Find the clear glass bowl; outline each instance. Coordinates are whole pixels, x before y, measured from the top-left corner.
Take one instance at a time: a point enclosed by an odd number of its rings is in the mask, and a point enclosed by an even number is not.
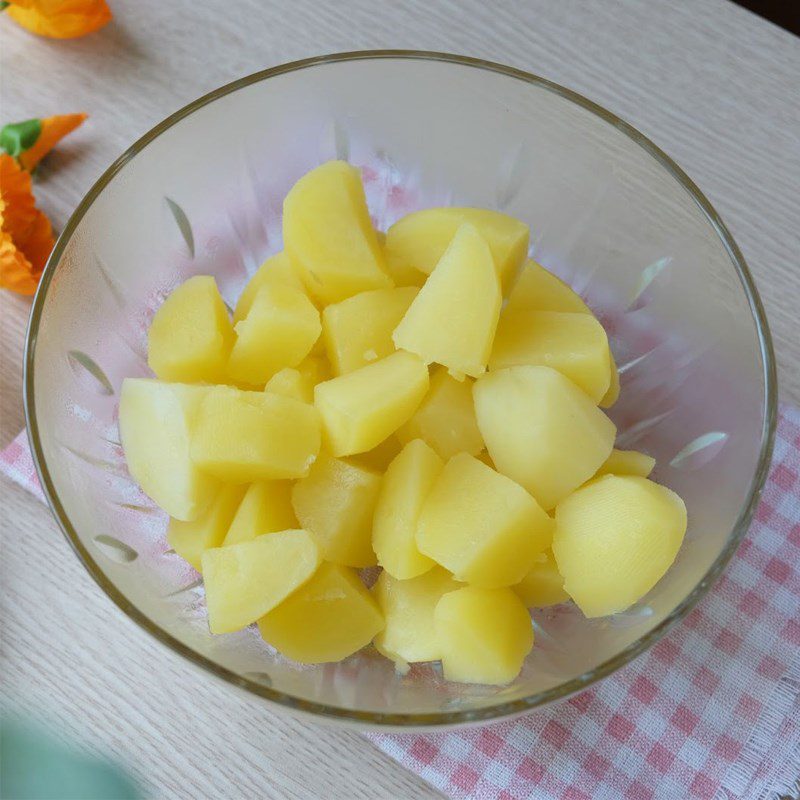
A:
[[[42,484],[60,525],[93,577],[124,612],[168,646],[211,673],[279,705],[331,719],[397,727],[449,725],[513,715],[574,693],[625,665],[659,638],[695,605],[722,570],[748,527],[768,467],[775,419],[775,371],[766,318],[743,257],[714,209],[684,173],[644,136],[597,105],[561,87],[520,71],[472,59],[422,52],[364,52],[322,57],[274,68],[223,87],[174,114],[133,145],[96,183],[73,215],[56,245],[35,300],[28,338],[25,390],[30,439]],[[655,477],[685,497],[691,525],[678,559],[663,580],[636,607],[610,618],[587,620],[570,604],[534,613],[536,644],[516,682],[503,688],[447,684],[435,666],[415,667],[404,677],[369,649],[337,665],[298,666],[277,655],[251,630],[214,638],[208,633],[200,577],[170,552],[164,538],[165,519],[127,476],[116,425],[118,391],[124,376],[144,375],[147,321],[166,293],[191,274],[214,273],[229,304],[265,256],[281,248],[281,202],[288,188],[306,169],[335,156],[362,166],[372,213],[382,228],[410,209],[447,202],[499,208],[531,224],[533,257],[571,282],[587,298],[608,328],[622,378],[622,398],[610,413],[619,428],[620,446],[641,448],[659,459]]]

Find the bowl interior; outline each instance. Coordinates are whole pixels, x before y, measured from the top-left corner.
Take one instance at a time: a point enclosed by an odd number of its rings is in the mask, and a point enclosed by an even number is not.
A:
[[[768,455],[772,407],[768,337],[745,266],[705,200],[651,143],[588,102],[532,77],[457,60],[393,55],[320,60],[255,76],[223,89],[163,123],[110,169],[82,204],[56,248],[32,317],[26,397],[32,440],[45,487],[64,528],[95,577],[126,611],[167,643],[219,675],[288,705],[334,716],[394,724],[455,722],[504,714],[561,696],[626,662],[701,594],[704,577],[721,567],[743,531]],[[229,304],[265,257],[281,248],[281,201],[288,188],[305,170],[336,156],[362,166],[371,212],[382,229],[413,208],[453,203],[499,208],[531,224],[531,255],[579,290],[607,327],[621,374],[622,397],[610,414],[619,428],[619,447],[643,449],[659,460],[654,477],[685,497],[690,521],[686,542],[670,572],[647,597],[623,614],[589,621],[569,604],[533,613],[537,642],[518,680],[505,688],[446,684],[435,666],[415,667],[404,677],[369,649],[335,666],[298,666],[277,655],[251,630],[215,638],[208,633],[200,578],[170,550],[164,539],[166,520],[131,480],[125,468],[115,420],[122,378],[146,375],[146,328],[154,310],[173,287],[192,274],[214,274]]]

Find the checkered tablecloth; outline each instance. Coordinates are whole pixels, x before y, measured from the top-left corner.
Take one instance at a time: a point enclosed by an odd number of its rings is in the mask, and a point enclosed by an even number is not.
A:
[[[568,700],[509,722],[444,733],[419,735],[372,734],[369,738],[386,753],[452,798],[563,800],[728,800],[775,800],[800,797],[800,410],[786,406],[781,409],[773,465],[752,527],[725,573],[702,602],[660,642],[632,663],[598,685]],[[0,469],[20,484],[42,497],[23,432],[0,456]]]

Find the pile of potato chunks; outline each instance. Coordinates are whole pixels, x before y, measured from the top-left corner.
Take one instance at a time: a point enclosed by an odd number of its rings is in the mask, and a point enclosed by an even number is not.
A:
[[[333,160],[304,175],[289,192],[284,202],[284,251],[268,259],[243,290],[231,320],[212,276],[194,276],[174,290],[156,313],[149,331],[149,364],[158,379],[126,379],[118,416],[129,470],[142,488],[171,517],[167,537],[172,549],[204,575],[210,630],[220,635],[256,623],[264,639],[289,659],[307,663],[339,661],[371,643],[402,670],[411,662],[441,661],[447,680],[502,685],[516,678],[534,641],[529,609],[572,600],[590,618],[624,610],[650,590],[673,562],[686,530],[686,508],[675,493],[647,479],[655,460],[641,453],[614,450],[615,426],[601,409],[615,402],[620,386],[605,331],[578,294],[528,257],[528,226],[499,212],[465,208],[436,208],[411,213],[382,234],[372,228],[358,169]],[[383,570],[370,590],[358,570],[379,565]]]

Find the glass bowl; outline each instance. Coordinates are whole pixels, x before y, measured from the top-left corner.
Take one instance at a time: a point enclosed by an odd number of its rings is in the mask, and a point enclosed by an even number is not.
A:
[[[599,106],[546,80],[498,64],[430,52],[383,51],[331,55],[277,67],[228,84],[178,111],[139,140],[110,167],[83,199],[55,246],[34,303],[27,342],[25,398],[31,445],[44,490],[64,532],[93,577],[126,614],[171,648],[210,673],[275,704],[329,719],[395,727],[450,725],[507,717],[570,695],[618,669],[649,647],[697,603],[728,562],[750,522],[769,464],[775,417],[775,369],[765,314],[742,255],[714,209],[680,168],[644,136]],[[610,413],[619,429],[619,446],[640,448],[659,459],[654,477],[684,496],[691,525],[675,565],[649,595],[625,613],[588,621],[570,603],[532,613],[537,642],[518,679],[506,687],[447,684],[436,665],[415,666],[404,676],[369,648],[340,664],[296,666],[271,650],[252,629],[213,638],[207,629],[201,580],[164,542],[165,518],[129,479],[119,443],[116,419],[120,383],[125,376],[148,375],[145,352],[147,322],[165,295],[190,274],[214,274],[229,304],[265,257],[281,248],[281,201],[289,187],[307,169],[336,156],[361,166],[372,213],[381,228],[413,208],[453,203],[498,208],[531,224],[531,255],[570,282],[589,302],[607,327],[621,374],[622,397]]]

